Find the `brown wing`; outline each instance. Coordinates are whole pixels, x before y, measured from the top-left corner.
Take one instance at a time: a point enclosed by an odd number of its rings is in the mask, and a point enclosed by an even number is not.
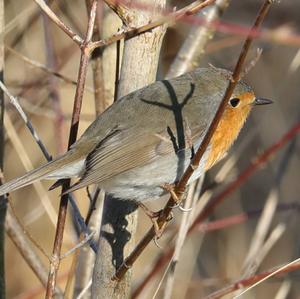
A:
[[[71,187],[67,192],[70,192],[84,187],[93,184],[109,179],[116,175],[137,167],[143,166],[160,157],[171,154],[176,154],[175,147],[167,130],[157,134],[150,134],[146,132],[142,133],[139,135],[133,135],[130,130],[116,130],[109,135],[97,145],[91,153],[87,156],[86,163],[86,170],[81,179]],[[203,132],[202,128],[197,130],[192,130],[193,134],[192,139],[195,140]]]

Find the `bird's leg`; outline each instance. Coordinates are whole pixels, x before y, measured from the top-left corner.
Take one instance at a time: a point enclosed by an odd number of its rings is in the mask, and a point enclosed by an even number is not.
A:
[[[166,183],[162,185],[161,184],[161,188],[170,193],[171,196],[175,203],[175,205],[171,208],[175,208],[179,206],[182,200],[182,194],[185,192],[181,192],[175,191],[175,184],[170,184]]]
[[[185,200],[186,196],[186,192],[175,191],[175,185],[173,184],[165,184],[161,186],[162,188],[170,193],[172,197],[175,202],[175,205],[171,208],[177,208],[177,207],[183,212],[188,212],[192,210],[192,208],[187,209],[183,207],[182,202]]]
[[[139,202],[138,204],[142,209],[144,212],[150,219],[153,225],[155,232],[156,237],[155,238],[155,242],[157,245],[159,247],[157,243],[157,238],[158,240],[161,236],[167,222],[168,222],[173,218],[171,214],[171,216],[165,224],[160,228],[158,224],[157,220],[161,215],[163,210],[160,210],[155,212],[151,210],[145,205],[143,203]]]

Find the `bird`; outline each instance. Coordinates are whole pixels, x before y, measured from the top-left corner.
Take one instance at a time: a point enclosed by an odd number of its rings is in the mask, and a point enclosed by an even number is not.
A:
[[[45,179],[59,180],[50,189],[57,187],[63,179],[70,178],[78,179],[63,193],[69,193],[92,184],[96,184],[106,192],[114,197],[139,203],[149,200],[156,200],[167,192],[163,185],[176,183],[180,178],[191,161],[194,152],[200,145],[212,121],[221,102],[232,73],[224,69],[218,69],[213,67],[199,68],[177,77],[166,80],[158,81],[124,96],[114,103],[94,120],[78,140],[71,146],[67,152],[47,163],[27,173],[4,184],[0,188],[0,196],[33,183],[38,180]],[[272,103],[270,99],[256,97],[252,88],[241,79],[237,84],[198,167],[189,179],[188,184],[195,180],[223,157],[236,139],[253,107]]]

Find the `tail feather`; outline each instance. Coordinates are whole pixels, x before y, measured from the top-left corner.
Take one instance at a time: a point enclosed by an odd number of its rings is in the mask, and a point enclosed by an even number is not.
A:
[[[69,164],[74,162],[79,158],[74,155],[72,158],[73,154],[69,152],[54,160],[31,171],[20,177],[14,179],[0,186],[0,196],[13,191],[21,188],[31,184],[39,180],[46,178],[56,172],[63,167]]]

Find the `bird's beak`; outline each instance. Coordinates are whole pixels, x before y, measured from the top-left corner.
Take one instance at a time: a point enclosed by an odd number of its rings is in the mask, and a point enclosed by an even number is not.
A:
[[[255,97],[254,105],[265,105],[273,103],[273,101],[269,99],[263,98],[261,98],[257,97],[256,99]]]

